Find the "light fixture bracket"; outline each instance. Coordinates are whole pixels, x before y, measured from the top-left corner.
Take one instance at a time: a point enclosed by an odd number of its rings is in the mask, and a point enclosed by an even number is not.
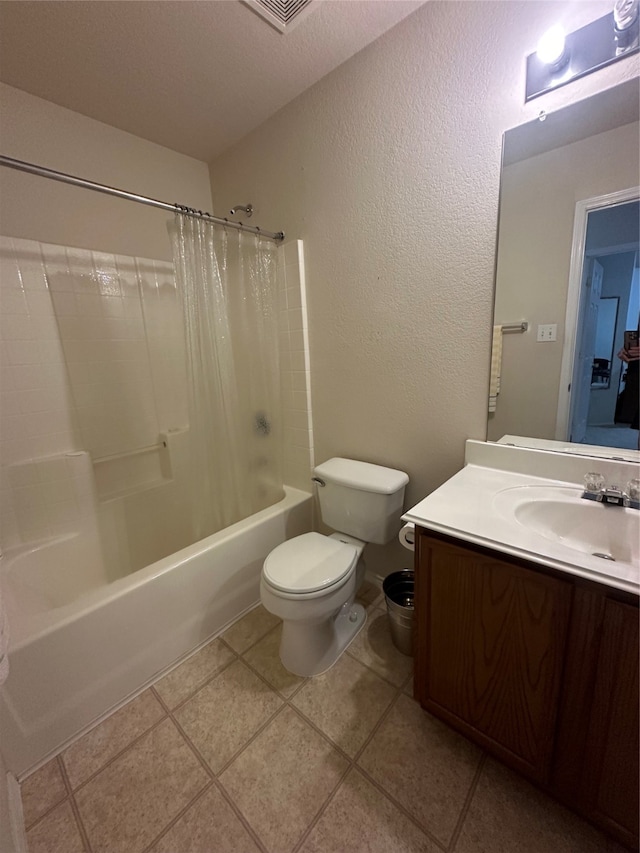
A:
[[[639,22],[638,17],[624,32],[619,32],[615,29],[614,14],[612,12],[566,36],[565,49],[568,55],[568,61],[559,68],[554,68],[543,63],[534,52],[526,58],[526,84],[525,103],[559,87],[639,51]]]

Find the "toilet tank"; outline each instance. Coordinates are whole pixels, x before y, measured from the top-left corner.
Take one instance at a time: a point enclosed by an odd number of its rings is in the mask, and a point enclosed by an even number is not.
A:
[[[364,462],[336,457],[316,467],[313,475],[325,485],[319,485],[318,492],[321,513],[324,523],[336,531],[347,534],[365,542],[383,544],[389,541],[398,533],[403,506],[405,487],[409,480],[408,475],[401,471]]]

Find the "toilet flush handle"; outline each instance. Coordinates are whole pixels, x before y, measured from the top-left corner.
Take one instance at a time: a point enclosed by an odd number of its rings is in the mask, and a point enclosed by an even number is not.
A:
[[[312,482],[316,482],[319,486],[324,487],[326,484],[326,482],[320,478],[315,476],[311,478]]]

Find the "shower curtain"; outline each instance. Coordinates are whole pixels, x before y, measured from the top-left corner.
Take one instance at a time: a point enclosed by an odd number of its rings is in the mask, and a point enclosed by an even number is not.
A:
[[[237,231],[231,232],[198,218],[177,214],[170,230],[178,290],[182,295],[187,358],[188,398],[194,531],[197,541],[280,500],[284,493],[282,481],[282,439],[277,304],[278,251],[274,241]]]

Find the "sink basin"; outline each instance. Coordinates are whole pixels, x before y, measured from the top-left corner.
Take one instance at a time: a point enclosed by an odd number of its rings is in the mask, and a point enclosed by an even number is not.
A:
[[[494,507],[504,518],[512,520],[544,538],[585,554],[637,566],[640,558],[640,511],[627,508],[608,506],[581,498],[582,491],[577,488],[528,485],[501,490],[494,498]]]

